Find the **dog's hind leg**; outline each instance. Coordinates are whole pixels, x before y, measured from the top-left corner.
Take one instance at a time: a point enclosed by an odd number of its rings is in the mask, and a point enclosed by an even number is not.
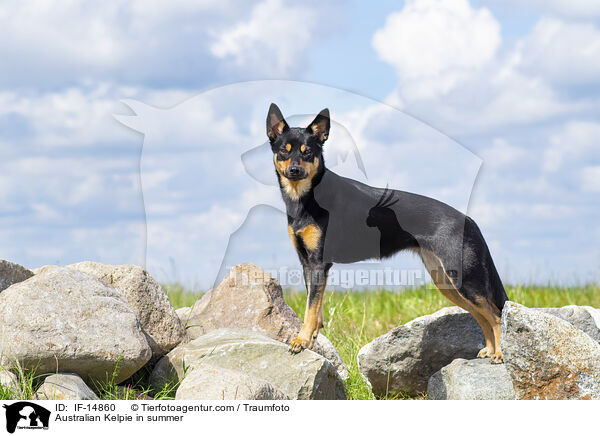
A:
[[[456,305],[468,311],[475,319],[483,331],[486,346],[479,351],[477,357],[484,358],[489,356],[493,360],[496,355],[496,350],[500,350],[499,338],[500,324],[498,323],[497,336],[494,326],[490,321],[491,317],[487,316],[485,311],[480,307],[463,296],[456,288],[447,273],[440,259],[433,253],[427,250],[419,250],[419,253],[424,263],[434,282],[442,294]],[[500,351],[500,363],[502,357]]]
[[[476,303],[475,307],[479,312],[487,321],[491,327],[494,339],[494,351],[489,355],[491,363],[503,363],[503,356],[500,343],[501,335],[501,312],[496,307],[496,306],[486,299],[482,297],[475,297]]]

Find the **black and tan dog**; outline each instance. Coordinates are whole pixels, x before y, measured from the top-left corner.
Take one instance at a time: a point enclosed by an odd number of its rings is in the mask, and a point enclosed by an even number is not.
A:
[[[328,272],[333,263],[348,263],[375,258],[386,258],[402,250],[411,250],[420,256],[439,290],[454,303],[470,312],[482,328],[486,345],[479,353],[478,357],[490,357],[492,362],[503,362],[500,346],[500,315],[507,297],[483,236],[473,220],[448,205],[433,199],[408,192],[370,187],[357,181],[342,177],[324,167],[323,146],[329,135],[330,125],[329,111],[325,109],[305,128],[290,128],[276,105],[272,104],[267,115],[267,132],[273,152],[276,172],[287,211],[289,235],[302,263],[308,296],[303,327],[297,337],[291,341],[290,348],[295,353],[312,346],[323,324],[322,303]]]

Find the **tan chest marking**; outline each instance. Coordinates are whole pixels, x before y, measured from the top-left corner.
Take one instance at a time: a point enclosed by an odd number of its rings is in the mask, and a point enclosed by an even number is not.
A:
[[[308,173],[308,177],[304,179],[296,181],[292,181],[286,178],[284,174],[290,164],[291,160],[281,161],[277,159],[277,154],[274,154],[274,161],[276,169],[281,177],[281,182],[284,189],[287,194],[291,199],[296,201],[308,192],[312,185],[312,180],[317,172],[319,163],[319,159],[315,158],[313,162],[300,162],[303,169]]]
[[[321,232],[320,228],[315,225],[311,224],[295,232],[296,234],[302,241],[307,250],[312,251],[316,250],[319,245],[321,236]]]

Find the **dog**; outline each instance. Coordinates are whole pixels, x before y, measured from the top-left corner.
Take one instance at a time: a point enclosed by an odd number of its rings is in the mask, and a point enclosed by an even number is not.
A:
[[[351,179],[339,176],[325,167],[323,151],[331,126],[329,110],[323,109],[307,127],[290,128],[276,104],[271,104],[267,115],[266,128],[272,151],[276,174],[287,213],[289,236],[302,264],[307,291],[307,302],[303,325],[298,335],[290,343],[290,351],[296,353],[312,347],[323,324],[322,305],[328,272],[333,263],[349,263],[375,258],[382,259],[404,250],[409,250],[419,255],[437,287],[444,296],[473,315],[484,333],[485,347],[479,351],[478,357],[489,357],[492,363],[501,363],[503,359],[500,343],[500,319],[502,309],[508,298],[485,241],[477,225],[470,217],[435,199],[403,191],[372,187]]]

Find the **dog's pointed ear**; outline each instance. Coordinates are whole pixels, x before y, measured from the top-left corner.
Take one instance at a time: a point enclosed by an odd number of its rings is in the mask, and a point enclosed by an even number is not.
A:
[[[321,111],[313,121],[309,125],[306,130],[313,134],[317,136],[319,142],[324,143],[327,139],[329,135],[330,125],[330,117],[329,110],[326,108]]]
[[[279,108],[273,103],[271,103],[268,113],[266,123],[267,135],[272,142],[281,134],[289,129],[289,127],[282,114]]]

